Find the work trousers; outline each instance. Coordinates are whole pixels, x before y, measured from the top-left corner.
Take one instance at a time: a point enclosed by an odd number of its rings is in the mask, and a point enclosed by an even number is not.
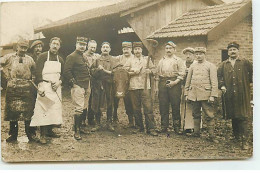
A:
[[[107,118],[107,122],[110,123],[112,122],[113,108],[114,103],[114,99],[113,90],[112,83],[108,82],[103,82],[103,84],[102,84],[104,89],[105,95],[107,106],[107,112],[106,110]]]
[[[161,128],[164,129],[168,128],[169,126],[169,106],[171,105],[172,110],[172,114],[173,126],[179,126],[180,129],[180,120],[181,122],[180,110],[181,96],[182,92],[181,88],[181,84],[180,82],[176,85],[170,88],[166,87],[166,82],[167,80],[171,80],[173,81],[177,79],[175,78],[160,78],[158,87],[159,91],[158,95],[159,97],[159,106],[161,118]]]
[[[192,104],[192,110],[193,118],[196,119],[201,119],[201,108],[202,108],[204,112],[206,117],[204,118],[208,121],[212,120],[213,118],[214,120],[214,109],[213,104],[208,102],[208,100],[205,100],[201,101],[193,101]]]
[[[85,88],[81,88],[80,86],[76,85],[74,85],[71,90],[72,104],[73,102],[74,110],[75,114],[82,114],[84,109],[87,109],[88,106],[89,94]]]
[[[153,107],[151,94],[151,90],[137,89],[138,90],[133,90],[129,91],[133,107],[134,116],[136,124],[136,126],[142,130],[144,129],[143,118],[141,109],[143,105],[143,112],[144,110],[146,128],[148,131],[155,128],[155,122],[153,112]]]
[[[25,132],[28,138],[32,137],[30,136],[36,135],[36,127],[30,127],[30,121],[24,121],[25,127]],[[9,134],[11,136],[13,136],[17,138],[18,134],[18,121],[10,121],[10,125]]]

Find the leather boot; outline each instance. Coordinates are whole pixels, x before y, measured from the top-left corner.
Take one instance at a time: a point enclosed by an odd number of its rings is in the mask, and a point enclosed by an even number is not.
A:
[[[107,123],[107,129],[112,132],[116,131],[115,130],[114,127],[113,127],[111,122],[109,120]]]
[[[18,130],[18,122],[16,121],[12,122],[11,120],[10,122],[10,126],[9,135],[10,135],[6,140],[6,142],[10,143],[13,142],[17,142]]]
[[[47,144],[46,134],[47,132],[47,126],[40,126],[40,141],[38,141],[42,144]]]
[[[133,115],[128,115],[128,118],[129,122],[127,126],[125,127],[128,128],[134,128],[135,127],[134,122],[134,120]]]
[[[181,125],[180,120],[174,120],[173,122],[174,130],[177,135],[181,135],[183,133],[180,131],[180,127]]]
[[[195,137],[200,137],[200,129],[201,119],[194,119],[194,132],[192,136]]]
[[[81,115],[74,115],[74,130],[75,134],[74,132],[74,138],[77,140],[81,140],[82,139],[80,133],[81,118]]]
[[[47,135],[47,137],[56,138],[60,138],[60,135],[54,132],[53,129],[53,125],[48,125],[47,127],[46,125],[47,131],[46,137]]]
[[[212,119],[208,121],[208,130],[209,136],[208,140],[215,143],[219,143],[219,142],[216,138],[215,133],[214,135],[215,125],[214,119]]]

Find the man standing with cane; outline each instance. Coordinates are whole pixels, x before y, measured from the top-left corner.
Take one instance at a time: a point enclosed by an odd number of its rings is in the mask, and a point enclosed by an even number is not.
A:
[[[142,115],[142,105],[145,117],[145,122],[148,135],[149,134],[153,136],[158,136],[157,132],[155,130],[155,123],[153,111],[153,107],[151,93],[151,88],[150,79],[148,76],[146,81],[145,79],[148,73],[150,75],[155,68],[150,58],[143,56],[142,53],[143,46],[142,42],[134,42],[133,44],[134,54],[134,58],[130,58],[123,67],[129,71],[130,77],[129,93],[131,98],[136,125],[139,131],[144,131],[144,127]]]
[[[222,91],[223,95],[223,100],[225,104],[223,109],[226,111],[226,119],[232,119],[232,125],[233,133],[235,140],[241,143],[241,148],[246,150],[249,148],[248,143],[248,118],[252,115],[251,111],[250,102],[251,99],[250,94],[250,83],[252,83],[253,68],[251,62],[245,59],[242,59],[239,55],[239,44],[235,42],[230,42],[227,47],[229,58],[221,63],[218,69],[218,73],[219,87]]]

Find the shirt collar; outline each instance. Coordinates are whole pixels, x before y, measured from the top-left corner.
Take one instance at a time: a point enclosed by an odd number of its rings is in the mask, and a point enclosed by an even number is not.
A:
[[[238,57],[234,60],[233,61],[241,61],[240,57]],[[232,61],[231,58],[229,57],[226,62],[231,62]]]
[[[176,60],[177,60],[177,58],[174,54],[168,59],[172,59],[172,58]],[[167,59],[168,57],[166,55],[162,58],[164,59]]]

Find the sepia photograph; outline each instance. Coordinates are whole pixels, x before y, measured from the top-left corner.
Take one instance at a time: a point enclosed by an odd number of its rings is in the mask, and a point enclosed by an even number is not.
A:
[[[1,81],[1,158],[4,163],[60,162],[147,161],[246,160],[253,158],[253,105],[253,9],[252,0],[89,0],[85,1],[42,1],[0,2],[0,59]]]

